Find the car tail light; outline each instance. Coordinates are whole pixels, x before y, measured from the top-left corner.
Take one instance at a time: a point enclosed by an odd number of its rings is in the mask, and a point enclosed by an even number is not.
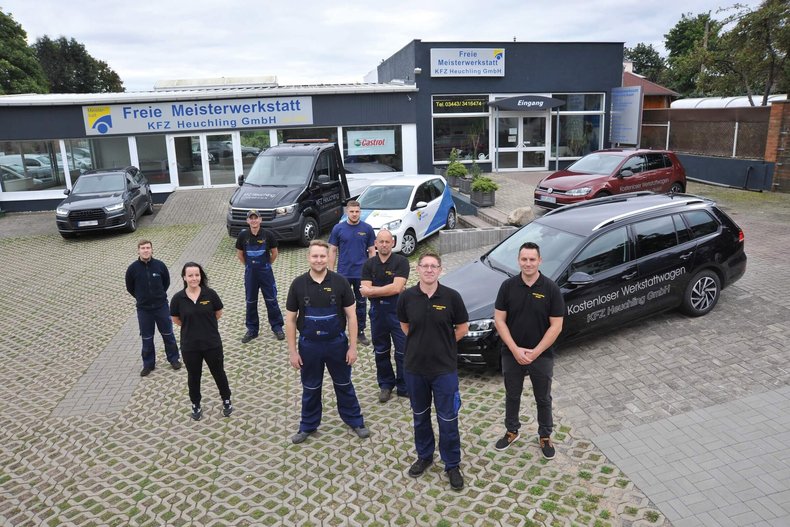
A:
[[[743,232],[740,228],[739,230],[738,239],[740,243],[743,243],[745,239],[745,237]]]

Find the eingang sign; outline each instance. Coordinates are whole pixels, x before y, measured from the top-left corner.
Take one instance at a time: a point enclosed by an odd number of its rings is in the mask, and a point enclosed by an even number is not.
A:
[[[179,102],[97,106],[83,106],[83,114],[86,134],[90,136],[167,132],[197,131],[219,129],[254,128],[280,126],[313,125],[312,97],[278,97],[266,98],[187,101]]]
[[[505,50],[501,48],[431,48],[431,77],[505,77]]]

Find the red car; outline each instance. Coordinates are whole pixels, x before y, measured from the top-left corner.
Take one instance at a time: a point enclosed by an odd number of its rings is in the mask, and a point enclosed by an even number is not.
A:
[[[594,152],[583,157],[565,169],[554,173],[543,179],[538,185],[534,194],[534,204],[548,209],[608,195],[640,191],[650,191],[661,193],[671,192],[678,193],[684,192],[686,187],[686,175],[683,167],[675,154],[669,151],[638,149],[607,149]]]

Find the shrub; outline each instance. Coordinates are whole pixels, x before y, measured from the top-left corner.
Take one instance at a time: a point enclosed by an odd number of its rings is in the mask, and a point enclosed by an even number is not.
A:
[[[473,180],[471,187],[472,192],[490,192],[495,191],[499,188],[497,183],[496,183],[490,178],[486,176],[482,176]]]
[[[473,160],[471,169],[472,179],[475,180],[482,176],[481,175],[482,171],[480,167],[475,160],[474,162]]]
[[[467,167],[457,160],[450,163],[447,168],[446,173],[447,177],[465,177],[468,173]]]

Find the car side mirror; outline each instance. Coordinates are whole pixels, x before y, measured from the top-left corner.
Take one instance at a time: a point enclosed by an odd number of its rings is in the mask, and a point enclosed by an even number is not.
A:
[[[413,210],[416,210],[427,207],[428,203],[424,201],[420,201],[416,203]]]
[[[131,191],[135,191],[140,189],[141,187],[139,184],[135,183],[129,187]]]
[[[575,286],[587,285],[593,282],[592,276],[587,273],[583,272],[575,272],[568,278],[568,283]]]
[[[628,169],[624,169],[620,171],[619,176],[622,177],[628,177],[633,175],[633,171],[632,171]]]
[[[319,174],[316,179],[317,182],[322,185],[326,184],[331,182],[330,176],[327,174]]]
[[[243,185],[244,181],[244,175],[242,174],[241,173],[238,177],[238,185],[241,186]]]

